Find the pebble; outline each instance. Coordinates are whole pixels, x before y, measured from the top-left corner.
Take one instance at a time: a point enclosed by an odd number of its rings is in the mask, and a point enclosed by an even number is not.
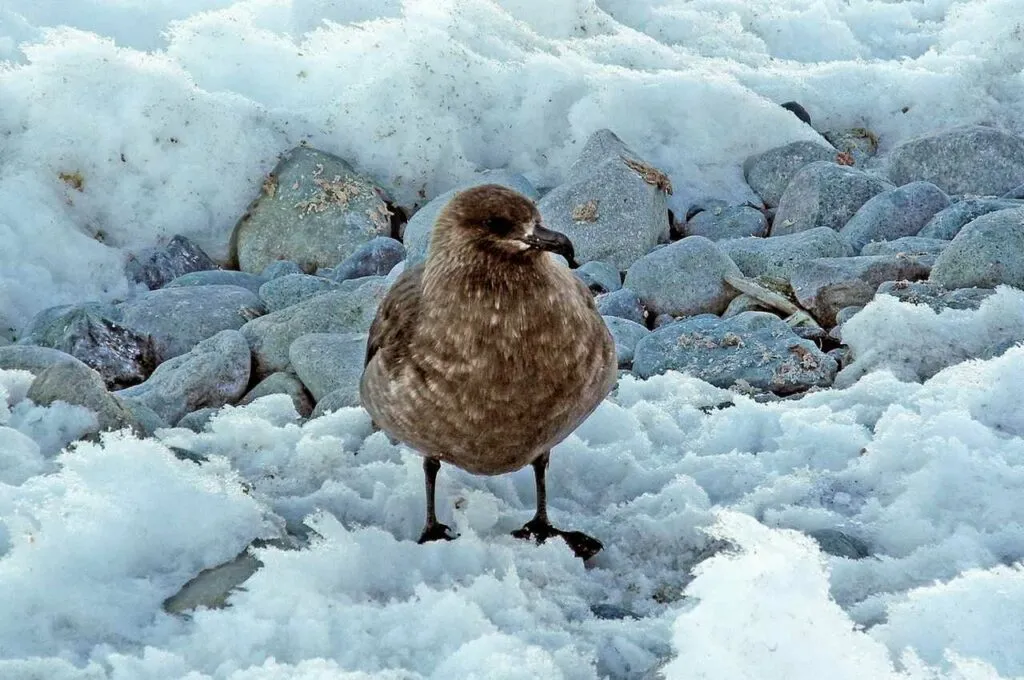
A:
[[[979,308],[983,300],[996,292],[991,288],[961,288],[950,290],[935,281],[907,281],[901,280],[882,282],[877,291],[876,295],[889,295],[907,303],[927,305],[937,312],[947,309],[974,310]]]
[[[406,257],[406,250],[402,243],[389,237],[379,236],[361,245],[347,258],[336,266],[331,273],[330,279],[339,282],[369,276],[386,275],[400,262]]]
[[[237,401],[243,394],[249,382],[251,360],[249,347],[243,334],[236,330],[224,330],[198,344],[189,352],[162,363],[144,383],[116,392],[117,396],[138,402],[152,409],[166,423],[176,423],[186,414],[205,407],[217,407]]]
[[[949,289],[978,287],[989,288],[1004,284],[1024,289],[1024,207],[993,212],[979,217],[963,227],[947,248],[938,256],[929,278]]]
[[[292,306],[316,296],[342,288],[339,283],[322,277],[298,273],[293,273],[272,279],[261,286],[259,292],[259,296],[268,312],[272,313]]]
[[[1001,210],[1024,207],[1024,201],[1017,201],[1006,199],[978,198],[968,198],[959,201],[936,214],[919,232],[917,236],[947,240],[952,240],[959,232],[963,226],[983,215]]]
[[[224,330],[239,328],[252,319],[261,315],[266,311],[262,301],[251,290],[237,286],[211,285],[168,288],[151,291],[140,297],[121,303],[119,307],[125,326],[151,337],[158,364],[184,354],[201,342]]]
[[[788,235],[821,226],[840,230],[869,199],[885,191],[895,188],[892,184],[883,179],[853,168],[829,162],[818,161],[805,166],[797,172],[781,197],[771,231],[772,236]]]
[[[839,231],[840,235],[848,241],[855,252],[862,252],[863,247],[871,242],[888,241],[917,234],[934,215],[950,205],[949,197],[941,189],[929,182],[913,182],[874,196],[861,206]]]
[[[40,372],[30,387],[26,396],[34,403],[45,406],[59,401],[88,408],[97,414],[100,431],[120,430],[125,427],[133,427],[137,432],[141,430],[135,417],[120,400],[108,392],[102,376],[95,370],[79,362],[59,362]]]
[[[596,261],[591,261],[585,263],[573,271],[574,275],[582,281],[595,295],[617,291],[622,288],[620,272],[616,267],[606,262]]]
[[[391,216],[385,192],[339,157],[307,146],[299,146],[285,153],[263,185],[262,190],[236,225],[231,238],[231,259],[241,271],[259,273],[276,260],[292,260],[305,271],[314,271],[319,267],[330,267],[347,258],[361,245],[377,236],[389,236],[391,232]]]
[[[261,381],[240,399],[239,405],[246,405],[262,397],[274,394],[286,394],[291,398],[299,417],[309,418],[314,406],[314,400],[302,382],[296,375],[286,372],[276,372]]]
[[[767,235],[769,224],[763,211],[748,205],[717,205],[696,213],[685,225],[684,232],[685,236],[700,235],[716,241],[746,237],[762,237]]]
[[[781,107],[790,111],[800,120],[804,123],[809,126],[812,124],[810,115],[802,105],[795,101],[788,101],[781,104]]]
[[[753,278],[765,276],[789,279],[795,267],[806,261],[823,257],[842,257],[852,254],[850,247],[836,231],[827,227],[819,227],[783,236],[773,236],[769,238],[743,238],[718,242],[718,248],[733,260],[745,276]]]
[[[144,285],[151,290],[160,288],[171,281],[187,273],[217,269],[218,265],[198,246],[182,235],[175,235],[165,246],[148,248],[129,256],[125,266],[125,275],[130,280]]]
[[[317,403],[329,393],[342,389],[358,392],[366,351],[367,333],[311,333],[296,338],[288,349],[292,368]]]
[[[613,316],[604,316],[604,320],[610,331],[615,342],[616,354],[619,368],[627,369],[632,365],[636,344],[651,332],[644,326],[629,320]]]
[[[254,293],[258,293],[260,286],[268,280],[260,275],[239,271],[218,269],[188,273],[178,277],[166,284],[165,288],[197,286],[224,285],[246,288]]]
[[[815,161],[835,162],[837,150],[818,143],[807,141],[797,141],[782,146],[773,148],[747,158],[743,165],[744,176],[751,189],[770,207],[776,207],[791,180],[801,168]]]
[[[727,388],[739,384],[780,394],[788,394],[805,390],[812,386],[829,386],[838,368],[835,360],[822,353],[814,342],[798,338],[786,324],[775,315],[761,312],[746,312],[725,320],[711,315],[701,315],[666,325],[640,340],[635,349],[633,372],[643,379],[672,370],[685,372],[718,387]]]
[[[1024,182],[1024,139],[990,127],[980,126],[966,126],[905,141],[894,148],[889,156],[888,173],[891,180],[899,185],[922,180],[932,182],[948,193],[999,196]]]
[[[620,288],[619,290],[609,293],[598,295],[595,300],[599,313],[604,316],[613,316],[623,318],[642,325],[646,325],[648,313],[636,292],[628,288]]]
[[[652,313],[682,316],[706,313],[721,314],[737,292],[724,282],[723,277],[727,275],[739,276],[741,272],[734,262],[717,247],[715,243],[701,236],[691,236],[648,254],[639,260],[627,271],[624,286],[634,290]]]

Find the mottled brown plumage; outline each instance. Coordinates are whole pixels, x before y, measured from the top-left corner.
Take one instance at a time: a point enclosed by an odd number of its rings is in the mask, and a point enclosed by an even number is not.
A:
[[[433,480],[439,460],[478,474],[496,475],[534,464],[538,486],[538,513],[521,532],[540,538],[560,533],[568,542],[591,540],[589,547],[572,546],[581,554],[595,553],[601,544],[577,532],[559,532],[547,523],[544,489],[544,471],[549,450],[573,431],[612,389],[617,375],[614,343],[585,285],[544,251],[554,251],[572,257],[571,244],[563,235],[544,229],[534,203],[514,191],[493,184],[458,193],[438,217],[426,263],[403,272],[386,297],[371,328],[361,389],[363,404],[381,429],[419,451],[426,459],[428,517],[422,540],[449,537],[433,516]]]

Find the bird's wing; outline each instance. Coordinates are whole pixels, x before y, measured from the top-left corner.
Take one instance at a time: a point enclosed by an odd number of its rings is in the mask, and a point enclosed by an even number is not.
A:
[[[370,327],[364,366],[368,365],[372,358],[383,348],[388,348],[392,354],[402,355],[407,350],[420,308],[423,265],[418,265],[405,270],[394,283],[383,300]]]

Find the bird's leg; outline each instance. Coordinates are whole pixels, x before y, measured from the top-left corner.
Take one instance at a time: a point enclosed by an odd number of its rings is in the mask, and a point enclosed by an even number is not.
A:
[[[439,540],[453,540],[455,536],[448,526],[437,521],[435,510],[435,487],[436,477],[440,467],[440,461],[435,458],[425,457],[423,465],[425,477],[426,507],[426,522],[418,542],[422,544],[427,542]]]
[[[551,526],[547,515],[546,498],[546,472],[550,452],[545,452],[531,463],[534,469],[537,497],[537,508],[534,517],[521,528],[513,532],[513,537],[527,539],[532,538],[540,544],[552,536],[561,536],[577,557],[586,560],[593,556],[603,548],[603,544],[597,539],[578,531],[564,531]]]

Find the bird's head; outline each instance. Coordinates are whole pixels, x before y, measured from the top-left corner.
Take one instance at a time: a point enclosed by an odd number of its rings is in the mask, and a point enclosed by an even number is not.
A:
[[[544,228],[539,211],[531,200],[515,191],[499,185],[489,184],[468,189],[459,193],[451,199],[438,218],[433,237],[434,243],[443,242],[446,248],[459,244],[508,260],[528,262],[543,256],[545,251],[564,256],[572,268],[577,266],[571,241],[564,234]]]

